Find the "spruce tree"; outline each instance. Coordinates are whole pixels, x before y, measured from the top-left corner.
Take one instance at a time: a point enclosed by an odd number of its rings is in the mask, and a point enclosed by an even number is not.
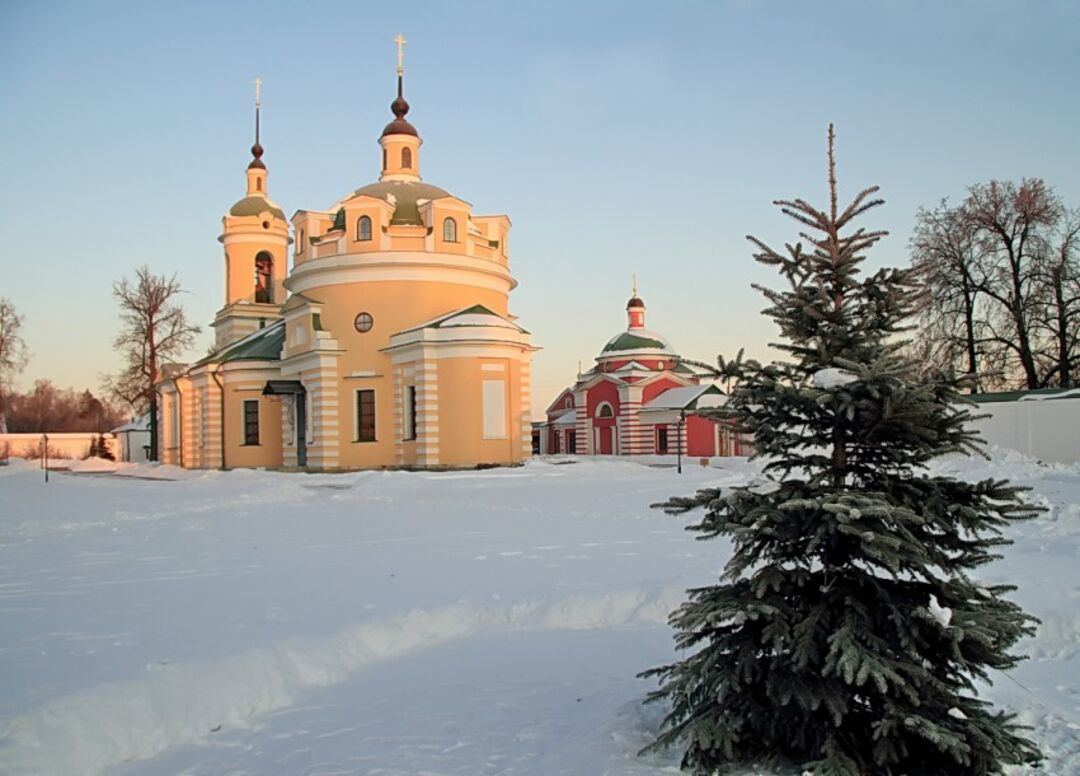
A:
[[[109,447],[108,442],[102,433],[99,433],[97,438],[98,456],[103,459],[111,461],[115,461],[115,456]]]
[[[1005,598],[1012,586],[978,584],[969,573],[997,556],[1004,526],[1036,513],[1006,481],[964,482],[927,473],[926,464],[945,453],[978,453],[978,437],[964,426],[971,417],[961,400],[962,381],[949,375],[920,376],[903,340],[917,299],[911,270],[860,271],[865,252],[887,233],[853,227],[854,220],[882,203],[874,187],[864,190],[842,211],[837,204],[832,125],[828,137],[829,207],[820,211],[799,198],[774,203],[799,224],[801,241],[778,252],[752,236],[757,261],[776,267],[787,282],[785,290],[760,289],[781,332],[783,359],[766,364],[738,360],[726,367],[739,379],[722,413],[753,438],[757,454],[765,461],[761,479],[741,488],[709,489],[659,505],[675,515],[704,507],[702,521],[689,527],[701,539],[730,538],[734,551],[717,585],[689,590],[689,599],[670,615],[684,659],[643,673],[659,678],[660,687],[648,699],[672,704],[657,740],[648,749],[681,745],[683,767],[700,774],[722,772],[738,764],[794,764],[820,776],[995,774],[1008,764],[1037,762],[1040,754],[1013,719],[977,696],[976,681],[990,681],[990,669],[1008,670],[1021,659],[1008,651],[1019,638],[1033,633],[1035,620]]]

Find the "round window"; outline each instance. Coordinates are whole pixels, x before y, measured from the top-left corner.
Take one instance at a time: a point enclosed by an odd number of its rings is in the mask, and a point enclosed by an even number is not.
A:
[[[354,325],[357,331],[363,333],[370,331],[372,329],[374,321],[372,315],[366,312],[361,312],[356,317],[354,321]]]
[[[265,229],[269,229],[270,227],[270,222],[268,221],[263,221],[262,224],[262,228]]]

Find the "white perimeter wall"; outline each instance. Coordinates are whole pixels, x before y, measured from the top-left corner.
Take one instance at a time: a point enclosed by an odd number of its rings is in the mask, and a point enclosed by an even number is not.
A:
[[[1080,397],[1066,399],[983,403],[972,409],[973,414],[991,415],[973,423],[987,443],[1013,449],[1047,462],[1080,463]]]
[[[92,441],[99,435],[91,432],[59,432],[48,434],[48,445],[54,456],[63,458],[80,459],[87,457]],[[40,445],[43,438],[42,433],[0,433],[0,457],[3,457],[5,442],[8,446],[8,456],[25,457],[27,453]],[[107,444],[115,456],[119,453],[119,444],[111,433],[105,433],[104,436]]]

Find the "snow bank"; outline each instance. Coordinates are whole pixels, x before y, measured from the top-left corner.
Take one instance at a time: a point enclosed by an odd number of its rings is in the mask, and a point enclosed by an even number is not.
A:
[[[329,637],[293,639],[270,648],[249,650],[222,660],[149,667],[145,676],[137,680],[102,684],[50,703],[32,713],[16,717],[0,728],[6,774],[95,774],[125,762],[148,758],[172,747],[200,741],[223,728],[250,726],[256,717],[291,705],[308,689],[342,683],[355,671],[405,654],[478,634],[520,629],[604,629],[644,622],[661,623],[684,596],[680,587],[644,592],[634,590],[590,596],[580,594],[552,602],[526,601],[505,605],[463,603],[431,610],[417,609],[393,618],[356,624]]]

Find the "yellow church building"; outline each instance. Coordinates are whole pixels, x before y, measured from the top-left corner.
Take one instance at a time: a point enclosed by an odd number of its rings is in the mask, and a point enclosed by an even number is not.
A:
[[[158,386],[161,461],[189,468],[263,467],[325,471],[387,467],[437,468],[519,463],[531,453],[530,381],[531,339],[509,311],[509,294],[517,285],[508,265],[509,219],[504,215],[476,215],[468,202],[421,180],[421,137],[406,117],[410,108],[403,95],[402,38],[398,36],[397,98],[390,104],[394,117],[380,135],[381,173],[377,182],[355,189],[326,210],[298,210],[290,220],[269,195],[259,136],[259,98],[256,94],[256,138],[247,172],[247,193],[223,217],[224,305],[214,317],[215,351],[195,364],[174,368]]]

